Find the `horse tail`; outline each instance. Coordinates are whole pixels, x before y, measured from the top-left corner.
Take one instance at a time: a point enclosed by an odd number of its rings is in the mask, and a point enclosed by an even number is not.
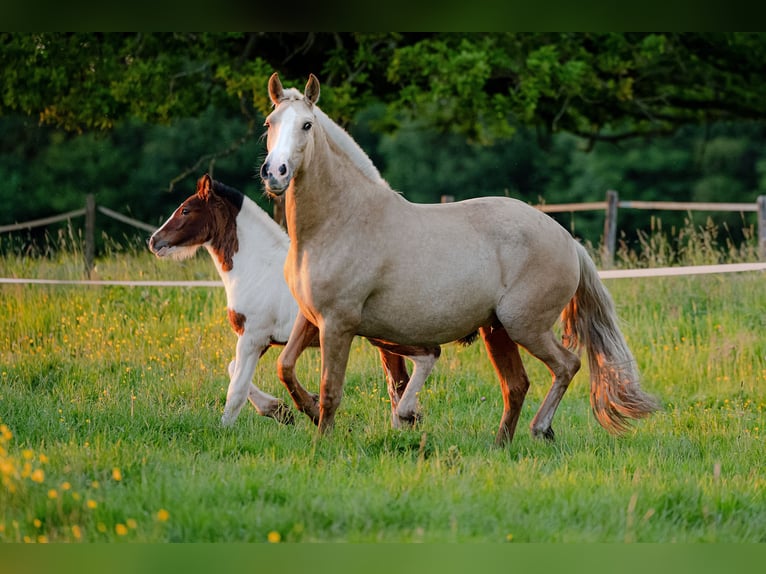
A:
[[[614,302],[601,281],[594,263],[583,246],[577,243],[577,250],[580,267],[580,281],[575,294],[562,313],[563,337],[564,344],[571,350],[577,351],[584,345],[587,351],[591,382],[590,403],[596,419],[605,429],[614,434],[619,434],[629,429],[629,419],[642,419],[660,408],[656,399],[641,389],[635,360],[618,325]]]

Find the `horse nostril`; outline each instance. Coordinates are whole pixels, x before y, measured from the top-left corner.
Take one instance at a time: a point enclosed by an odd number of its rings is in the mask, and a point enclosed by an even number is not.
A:
[[[281,164],[279,167],[279,171],[278,169],[280,175],[283,176],[286,174],[287,170],[287,168],[285,164]]]
[[[268,176],[268,162],[264,162],[262,165],[260,172],[261,177],[265,180]]]

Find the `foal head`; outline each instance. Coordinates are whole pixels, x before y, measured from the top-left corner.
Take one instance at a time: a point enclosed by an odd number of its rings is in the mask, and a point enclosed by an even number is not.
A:
[[[184,259],[192,256],[200,246],[207,245],[217,256],[224,271],[231,270],[233,254],[238,250],[238,242],[236,230],[236,218],[242,206],[244,196],[239,192],[211,179],[206,173],[197,181],[197,192],[185,200],[174,212],[171,216],[149,239],[149,249],[159,257],[169,256],[178,259]]]
[[[303,94],[293,88],[284,90],[277,74],[273,73],[268,84],[269,96],[275,107],[273,111],[266,119],[268,154],[260,170],[261,177],[269,194],[277,196],[282,194],[288,187],[292,179],[306,157],[310,157],[313,150],[313,138],[312,129],[316,122],[314,105],[318,100],[320,91],[319,80],[311,73]]]

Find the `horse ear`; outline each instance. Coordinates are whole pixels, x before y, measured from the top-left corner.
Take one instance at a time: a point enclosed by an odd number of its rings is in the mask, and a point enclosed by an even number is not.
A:
[[[209,197],[212,192],[212,180],[208,174],[204,174],[197,182],[197,194],[199,198],[206,201]]]
[[[271,100],[275,106],[282,100],[284,94],[283,87],[277,73],[275,71],[271,76],[268,83],[268,89],[269,95]]]
[[[309,76],[304,93],[305,98],[309,100],[312,104],[316,104],[319,98],[320,92],[320,85],[319,81],[313,73]]]

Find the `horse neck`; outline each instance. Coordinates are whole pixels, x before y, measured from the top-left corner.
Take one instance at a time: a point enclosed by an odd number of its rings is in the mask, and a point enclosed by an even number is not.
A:
[[[387,184],[370,158],[362,149],[349,133],[332,120],[317,106],[314,113],[325,133],[326,138],[328,142],[337,147],[339,152],[347,156],[360,171],[365,176],[373,182],[387,186]]]
[[[300,242],[328,225],[335,227],[342,226],[358,218],[360,211],[374,209],[376,204],[395,194],[381,176],[368,157],[365,162],[357,154],[365,154],[347,133],[334,123],[332,129],[325,129],[324,122],[320,122],[322,128],[316,130],[312,156],[309,163],[296,173],[285,197],[285,213],[291,241]]]

